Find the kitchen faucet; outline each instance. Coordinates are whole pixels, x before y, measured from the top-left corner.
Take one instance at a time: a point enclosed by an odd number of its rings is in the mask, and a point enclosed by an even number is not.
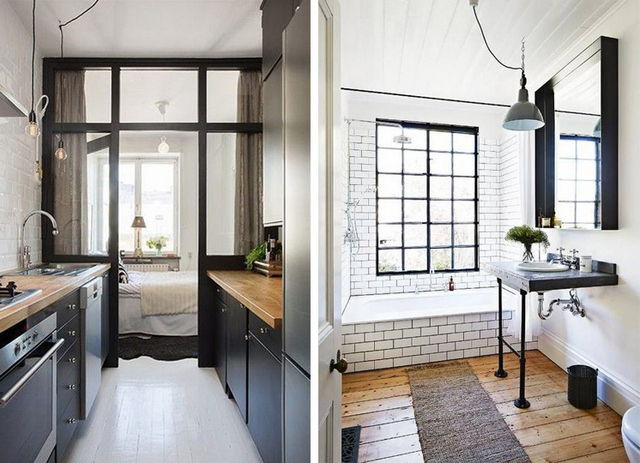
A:
[[[32,216],[37,215],[42,215],[48,218],[51,222],[53,226],[52,235],[58,235],[58,227],[57,223],[55,219],[52,215],[45,211],[41,210],[37,210],[31,212],[27,215],[23,221],[22,226],[21,244],[22,258],[22,266],[23,270],[28,270],[31,265],[31,255],[30,253],[31,249],[29,245],[25,245],[25,227],[27,222]]]

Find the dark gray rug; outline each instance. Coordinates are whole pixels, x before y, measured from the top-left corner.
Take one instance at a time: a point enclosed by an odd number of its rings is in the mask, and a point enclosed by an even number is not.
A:
[[[144,356],[148,356],[157,360],[166,361],[173,361],[188,358],[197,358],[198,350],[197,336],[176,337],[172,336],[155,336],[147,337],[127,336],[119,339],[119,357],[128,360]]]
[[[361,425],[341,429],[342,431],[342,448],[341,452],[342,456],[341,461],[343,463],[358,463],[359,443],[361,431]]]
[[[430,462],[462,463],[475,462],[498,463],[530,463],[530,459],[505,422],[489,396],[466,361],[455,361],[428,364],[408,370],[415,414],[424,460]]]

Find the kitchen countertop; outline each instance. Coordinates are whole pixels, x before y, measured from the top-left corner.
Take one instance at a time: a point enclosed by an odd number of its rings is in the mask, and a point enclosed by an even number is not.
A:
[[[270,326],[275,329],[280,329],[282,324],[282,278],[269,278],[247,270],[209,270],[206,275],[219,285],[232,296]]]
[[[77,276],[28,276],[16,275],[0,277],[0,281],[5,285],[10,281],[16,281],[19,290],[34,289],[41,289],[41,292],[10,307],[0,311],[0,333],[10,327],[36,313],[76,290],[94,278],[103,274],[110,269],[110,264],[96,264],[95,266]]]
[[[512,288],[529,292],[541,292],[554,290],[618,285],[618,277],[615,273],[615,266],[611,264],[601,263],[600,267],[604,269],[612,269],[612,273],[601,271],[594,271],[590,273],[581,272],[577,270],[570,270],[562,272],[528,272],[516,268],[517,262],[498,262],[483,265],[483,270],[502,280],[503,284]]]

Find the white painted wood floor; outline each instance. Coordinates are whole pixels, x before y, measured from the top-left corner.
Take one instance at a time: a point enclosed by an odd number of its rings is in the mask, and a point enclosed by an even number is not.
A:
[[[102,386],[89,418],[76,432],[65,463],[237,463],[263,462],[235,403],[226,397],[214,369],[198,369],[196,358],[170,362],[164,362],[142,357],[134,360],[120,360],[120,368],[103,370]]]

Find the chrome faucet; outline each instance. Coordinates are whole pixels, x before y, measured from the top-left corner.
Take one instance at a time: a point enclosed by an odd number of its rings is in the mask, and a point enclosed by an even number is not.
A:
[[[565,255],[563,253],[566,249],[562,247],[558,248],[559,254],[556,258],[553,259],[553,262],[562,264],[566,265],[571,269],[575,269],[575,270],[579,269],[579,259],[576,255],[580,252],[575,249],[570,250],[571,256]]]
[[[25,227],[27,222],[32,216],[37,215],[42,215],[46,217],[51,221],[53,228],[52,235],[56,236],[59,232],[57,223],[55,219],[52,215],[45,211],[41,210],[37,210],[31,212],[27,215],[23,221],[22,226],[21,244],[22,260],[22,266],[23,270],[28,270],[31,265],[31,249],[29,245],[25,245]]]

